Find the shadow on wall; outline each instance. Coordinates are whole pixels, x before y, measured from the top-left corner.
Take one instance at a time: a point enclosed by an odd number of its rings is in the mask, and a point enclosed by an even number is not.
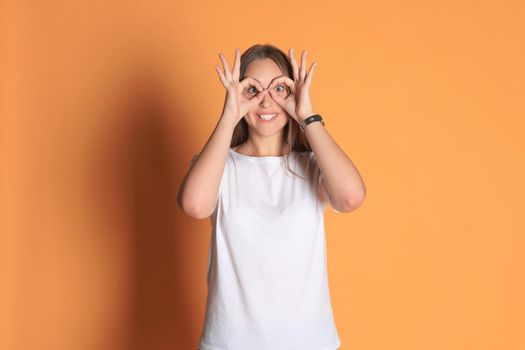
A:
[[[176,197],[179,185],[176,174],[178,164],[181,178],[186,170],[187,160],[177,158],[186,156],[175,153],[177,149],[183,149],[192,133],[187,131],[187,124],[178,117],[186,114],[173,95],[169,96],[161,78],[151,64],[142,66],[123,78],[109,107],[111,120],[97,135],[98,139],[91,155],[94,162],[90,168],[93,172],[91,187],[95,203],[101,203],[98,211],[106,222],[117,228],[111,232],[119,236],[116,240],[129,249],[129,288],[130,303],[123,308],[118,327],[124,329],[122,349],[190,349],[195,347],[195,335],[201,331],[195,328],[204,317],[195,311],[200,309],[200,300],[190,298],[198,287],[190,278],[189,261],[194,260],[192,252],[197,243],[193,235],[188,232],[188,224],[177,205]]]

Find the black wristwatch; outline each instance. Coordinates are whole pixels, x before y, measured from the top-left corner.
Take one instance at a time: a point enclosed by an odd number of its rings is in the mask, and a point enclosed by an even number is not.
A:
[[[318,121],[324,126],[325,124],[322,118],[319,114],[315,114],[315,115],[310,116],[302,121],[302,123],[300,123],[300,129],[304,134],[304,130],[307,125],[313,122]]]

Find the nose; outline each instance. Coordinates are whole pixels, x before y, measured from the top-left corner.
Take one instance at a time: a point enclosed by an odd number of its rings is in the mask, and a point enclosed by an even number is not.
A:
[[[264,107],[270,107],[274,103],[273,99],[270,94],[268,88],[267,88],[263,90],[268,90],[268,91],[261,102],[261,106]]]

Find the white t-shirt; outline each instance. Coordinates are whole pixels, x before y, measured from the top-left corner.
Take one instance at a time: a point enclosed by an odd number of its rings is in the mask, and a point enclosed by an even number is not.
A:
[[[313,152],[291,152],[289,160],[290,168],[310,180],[302,179],[285,169],[285,156],[251,157],[230,149],[220,184],[216,208],[211,217],[212,235],[209,253],[207,278],[208,290],[205,319],[200,338],[199,350],[336,350],[341,344],[332,311],[328,282],[324,222],[324,206],[316,194],[314,184],[320,182],[322,178]]]

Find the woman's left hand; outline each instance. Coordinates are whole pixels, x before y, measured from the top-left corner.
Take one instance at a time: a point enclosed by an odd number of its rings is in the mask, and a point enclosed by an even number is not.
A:
[[[306,69],[306,61],[307,51],[304,49],[301,57],[301,67],[298,68],[294,55],[293,49],[290,47],[289,54],[293,71],[294,80],[291,80],[288,76],[283,76],[274,80],[268,88],[271,96],[281,107],[285,109],[290,116],[300,123],[306,118],[314,114],[314,112],[310,97],[310,87],[312,78],[317,62],[312,64],[307,74]],[[286,96],[280,96],[280,94],[274,91],[273,87],[279,83],[283,83],[290,89],[290,93]]]

